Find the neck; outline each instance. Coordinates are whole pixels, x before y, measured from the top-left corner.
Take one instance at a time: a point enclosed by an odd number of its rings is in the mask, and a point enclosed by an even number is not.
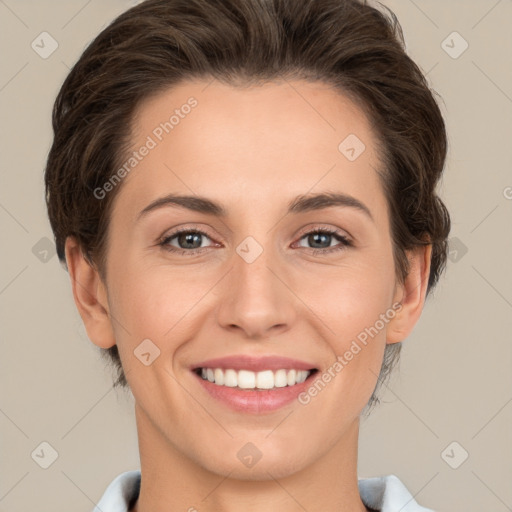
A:
[[[359,495],[357,480],[357,450],[359,427],[359,418],[355,420],[343,435],[327,453],[323,454],[312,463],[295,472],[287,470],[280,472],[278,467],[264,466],[262,458],[253,469],[260,465],[259,473],[244,479],[233,478],[232,471],[222,475],[208,469],[186,455],[156,428],[142,410],[136,404],[135,409],[138,435],[142,478],[138,500],[130,512],[168,512],[173,511],[202,512],[237,512],[241,510],[248,512],[266,512],[273,509],[282,512],[326,512],[368,512]]]

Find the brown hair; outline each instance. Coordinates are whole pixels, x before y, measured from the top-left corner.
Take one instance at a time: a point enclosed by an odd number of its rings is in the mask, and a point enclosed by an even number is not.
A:
[[[447,210],[435,191],[443,169],[447,150],[445,126],[440,110],[422,72],[406,53],[402,30],[395,14],[384,5],[381,11],[357,0],[147,0],[120,15],[90,43],[63,83],[53,107],[54,140],[48,156],[45,177],[47,207],[59,259],[65,265],[64,242],[69,235],[76,238],[89,262],[105,277],[105,259],[109,218],[112,202],[122,185],[116,187],[101,200],[93,192],[106,183],[126,158],[130,148],[130,129],[135,109],[146,99],[186,79],[211,78],[233,85],[249,85],[282,78],[295,78],[332,84],[364,110],[377,136],[383,171],[379,171],[389,206],[397,278],[402,282],[408,271],[406,251],[419,245],[432,244],[431,268],[427,292],[433,288],[445,266],[450,220]],[[377,390],[398,360],[402,343],[387,344],[378,384],[368,404],[378,403]],[[101,351],[117,369],[116,385],[127,386],[117,347]]]

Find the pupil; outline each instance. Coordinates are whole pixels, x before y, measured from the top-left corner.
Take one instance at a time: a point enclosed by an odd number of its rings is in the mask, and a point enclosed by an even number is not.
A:
[[[190,234],[184,234],[180,235],[180,244],[181,246],[183,241],[185,245],[189,244],[190,243],[193,247],[187,246],[187,248],[197,248],[201,246],[200,239],[201,235],[199,234],[192,234],[188,233]],[[199,240],[199,244],[195,246],[194,245],[194,238],[196,242]]]
[[[324,242],[325,240],[325,239],[330,237],[331,235],[323,233],[315,233],[309,236],[310,240],[309,241],[314,247],[316,243],[320,243],[321,245],[321,241],[319,241],[319,239],[324,238]]]

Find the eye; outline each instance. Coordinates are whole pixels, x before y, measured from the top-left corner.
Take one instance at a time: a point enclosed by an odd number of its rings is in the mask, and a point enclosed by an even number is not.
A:
[[[179,229],[165,237],[157,244],[171,252],[176,252],[185,255],[193,255],[201,252],[210,246],[203,246],[204,238],[210,239],[207,233],[199,229],[184,228],[186,229]],[[176,239],[177,246],[171,242]]]
[[[312,245],[312,247],[305,247],[313,252],[313,254],[325,254],[344,249],[353,245],[351,241],[347,237],[337,230],[333,229],[321,228],[323,229],[318,229],[305,233],[300,240],[304,240],[308,243]],[[336,240],[340,243],[331,247],[331,243]],[[303,244],[299,246],[304,248]]]
[[[157,244],[165,249],[165,250],[183,255],[192,256],[202,252],[213,245],[204,245],[205,239],[212,240],[207,233],[197,228],[181,228],[162,238]],[[304,240],[313,247],[306,247],[300,243],[299,247],[310,250],[315,255],[324,255],[336,251],[342,250],[353,245],[351,241],[347,237],[337,230],[333,229],[321,228],[306,233],[301,236],[300,241]],[[340,243],[331,247],[331,243],[336,240]]]

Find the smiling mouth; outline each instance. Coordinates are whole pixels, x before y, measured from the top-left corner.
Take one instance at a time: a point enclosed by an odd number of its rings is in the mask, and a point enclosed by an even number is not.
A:
[[[267,370],[256,372],[248,370],[240,370],[217,368],[197,368],[192,371],[204,380],[221,387],[228,387],[240,390],[269,390],[290,387],[305,382],[319,371],[315,368],[308,370],[291,369]]]

